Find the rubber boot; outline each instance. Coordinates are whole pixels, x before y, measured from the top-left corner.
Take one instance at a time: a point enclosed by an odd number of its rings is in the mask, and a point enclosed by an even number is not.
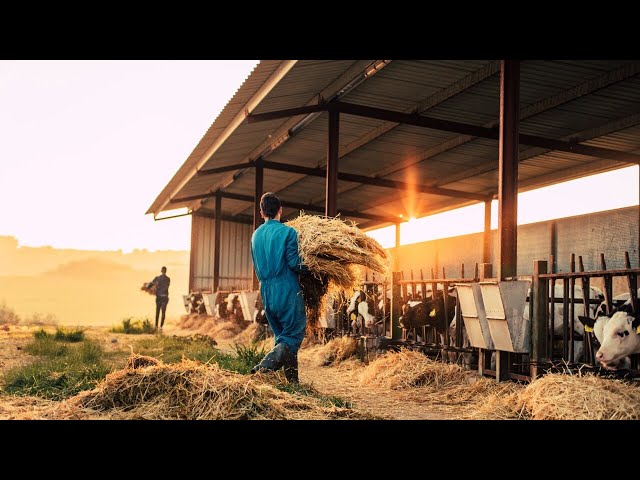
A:
[[[284,366],[291,354],[289,347],[283,343],[279,343],[264,357],[260,363],[252,368],[251,373],[256,373],[262,371],[275,371]]]
[[[299,383],[298,374],[298,358],[297,353],[291,353],[288,357],[287,361],[284,366],[284,370],[285,376],[288,382]]]

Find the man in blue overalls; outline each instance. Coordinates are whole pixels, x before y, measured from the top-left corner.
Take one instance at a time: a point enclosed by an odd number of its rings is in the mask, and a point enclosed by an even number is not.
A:
[[[297,354],[305,334],[306,318],[305,308],[298,273],[307,270],[301,261],[298,251],[298,236],[296,230],[280,222],[282,211],[280,200],[273,192],[266,192],[260,200],[260,214],[265,221],[253,234],[251,242],[251,251],[254,268],[260,284],[260,291],[267,319],[275,337],[275,346],[251,372],[284,369],[287,380],[291,382],[298,382],[298,361]]]

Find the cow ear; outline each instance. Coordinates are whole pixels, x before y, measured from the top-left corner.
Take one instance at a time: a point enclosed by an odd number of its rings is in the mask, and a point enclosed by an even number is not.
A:
[[[583,316],[578,316],[578,318],[585,328],[585,331],[592,331],[596,320],[589,318],[591,317]]]
[[[634,319],[632,323],[632,328],[636,330],[637,333],[640,333],[640,328],[639,330],[640,324],[640,319],[639,317],[634,315]]]

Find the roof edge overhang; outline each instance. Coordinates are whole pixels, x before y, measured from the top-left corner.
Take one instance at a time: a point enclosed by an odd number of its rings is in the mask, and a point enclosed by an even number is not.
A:
[[[261,61],[254,69],[217,117],[187,159],[160,193],[149,208],[146,213],[156,215],[162,211],[176,208],[170,201],[198,171],[227,139],[242,123],[247,117],[296,64],[299,60],[282,60],[278,61]],[[250,84],[247,80],[263,71],[273,70],[261,85]],[[234,99],[248,94],[250,99],[239,107],[235,104]],[[228,116],[222,115],[231,110],[237,110],[230,121],[220,120]],[[202,154],[198,153],[203,149],[207,149]],[[215,131],[220,131],[217,137]]]

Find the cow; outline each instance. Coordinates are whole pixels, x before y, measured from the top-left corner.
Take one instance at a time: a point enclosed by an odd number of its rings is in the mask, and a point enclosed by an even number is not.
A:
[[[402,314],[399,319],[401,327],[408,330],[424,327],[434,327],[436,331],[440,336],[442,345],[444,342],[444,337],[447,330],[455,315],[456,297],[450,293],[456,289],[450,289],[446,297],[446,317],[445,314],[445,300],[441,292],[434,298],[429,296],[429,292],[427,292],[427,298],[423,298],[419,300],[410,300],[401,307]]]
[[[376,334],[383,333],[378,331],[382,322],[374,314],[373,302],[364,291],[356,289],[350,300],[349,306],[347,308],[347,314],[351,320],[351,327],[354,332],[361,332],[363,324],[368,331]]]
[[[554,303],[554,336],[559,336],[563,334],[564,307],[563,303]],[[574,298],[577,300],[574,305],[574,313],[575,317],[579,317],[584,314],[583,295],[583,288],[577,285],[574,288]],[[599,288],[590,286],[589,291],[589,298],[599,300],[600,304],[604,299],[604,294]],[[582,340],[574,340],[574,358],[577,360],[581,359],[584,348],[584,344]],[[574,321],[574,334],[584,336],[584,327],[581,321]],[[529,299],[531,292],[529,290],[523,314],[523,320],[529,320],[530,316],[529,307]],[[555,285],[554,292],[555,299],[562,299],[564,290],[563,285]],[[589,316],[595,316],[600,307],[596,304],[589,304]],[[551,324],[550,307],[549,309],[549,328]],[[567,317],[568,327],[570,329],[570,319]],[[549,294],[552,290],[549,286]]]
[[[223,299],[223,303],[216,305],[216,315],[221,318],[227,318],[233,315],[236,321],[244,320],[244,319],[238,293],[229,293],[227,297]]]
[[[640,352],[640,317],[632,312],[630,300],[612,311],[611,316],[599,315],[595,320],[585,316],[579,316],[579,319],[587,329],[592,329],[601,346],[596,353],[596,359],[605,368],[609,370],[615,370],[619,368],[629,368],[630,362],[629,355]]]

